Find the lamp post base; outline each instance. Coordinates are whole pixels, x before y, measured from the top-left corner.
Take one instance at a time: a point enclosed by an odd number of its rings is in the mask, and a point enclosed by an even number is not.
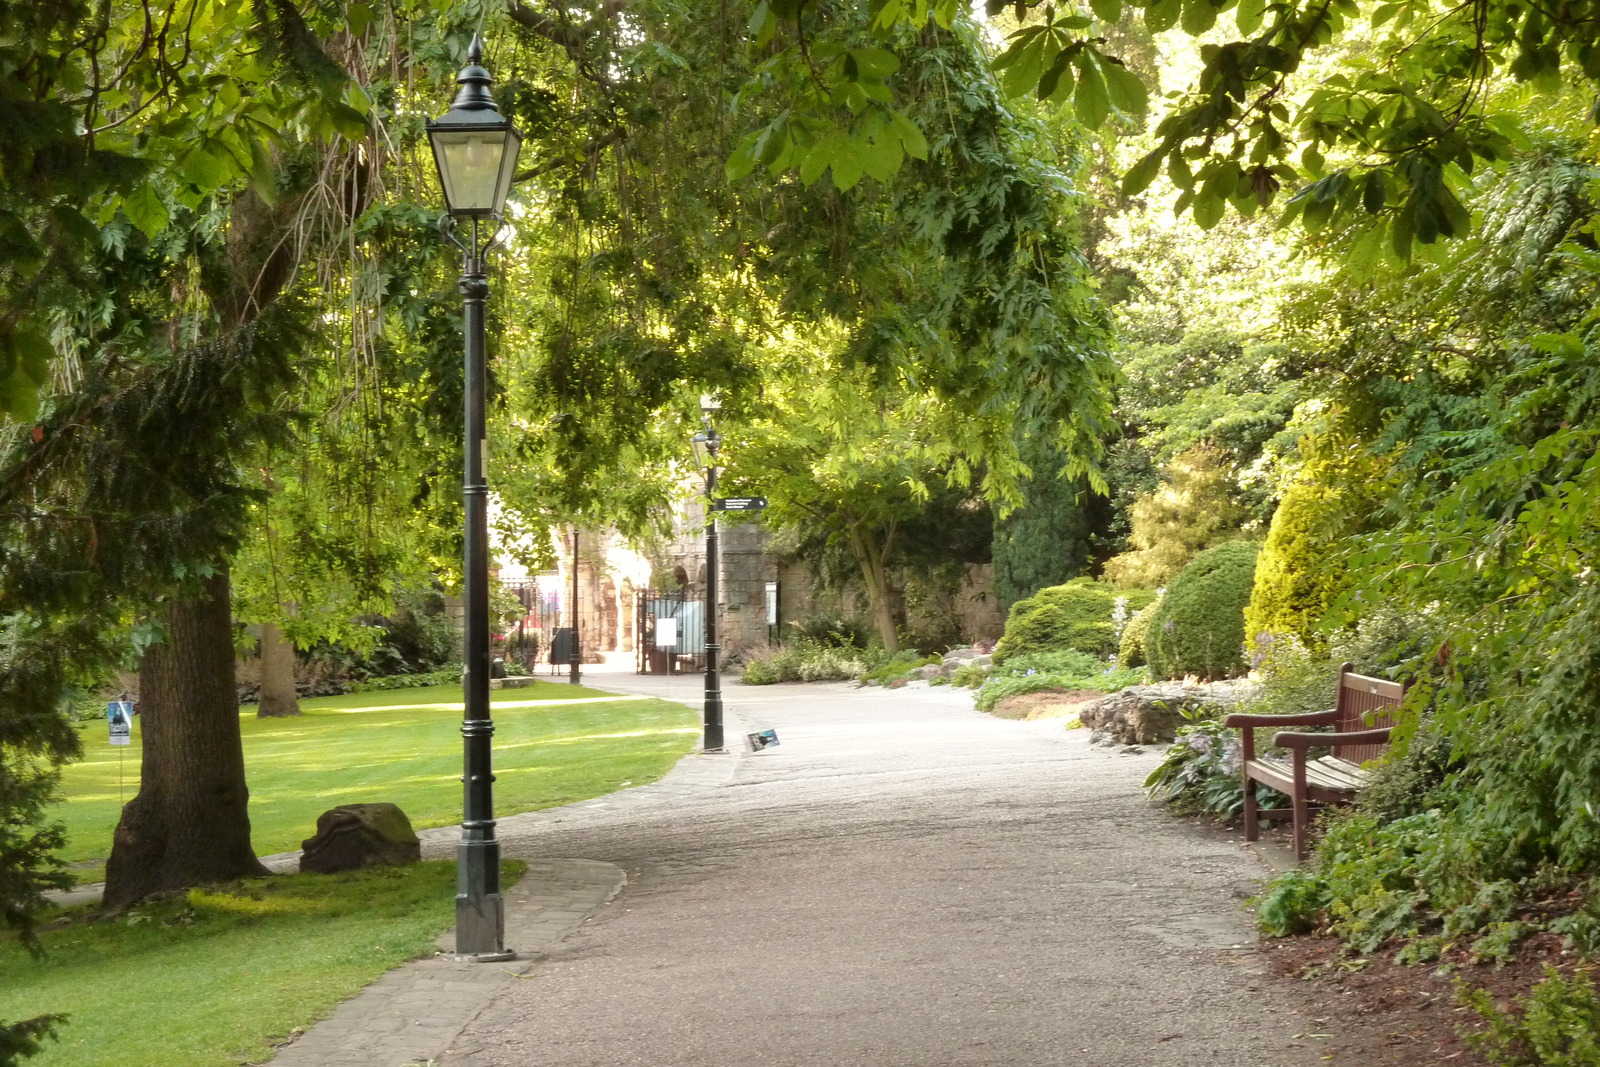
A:
[[[465,962],[495,962],[515,958],[515,951],[503,947],[503,902],[500,893],[491,893],[474,898],[463,895],[457,895],[456,950],[450,958]]]
[[[443,958],[452,962],[465,963],[490,963],[510,961],[517,958],[516,952],[511,950],[505,950],[498,952],[476,953],[470,954],[448,953],[443,955]]]

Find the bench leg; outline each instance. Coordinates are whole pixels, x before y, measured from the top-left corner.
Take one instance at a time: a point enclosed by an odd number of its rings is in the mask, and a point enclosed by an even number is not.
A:
[[[1259,824],[1257,794],[1257,783],[1246,773],[1243,783],[1243,815],[1245,839],[1249,841],[1256,841],[1259,836]]]
[[[1305,792],[1297,789],[1293,798],[1293,843],[1297,860],[1304,861],[1308,854],[1309,804]]]

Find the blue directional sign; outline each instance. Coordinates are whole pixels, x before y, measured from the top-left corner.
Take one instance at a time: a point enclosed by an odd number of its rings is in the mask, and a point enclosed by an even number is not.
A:
[[[110,744],[115,745],[131,745],[133,703],[126,701],[114,701],[107,704]]]

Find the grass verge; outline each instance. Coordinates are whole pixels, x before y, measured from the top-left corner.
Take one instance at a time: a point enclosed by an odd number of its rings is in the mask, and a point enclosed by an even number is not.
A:
[[[210,1067],[267,1060],[274,1045],[328,1014],[336,1004],[395,965],[432,953],[434,939],[454,922],[454,861],[434,861],[403,868],[377,868],[333,876],[295,875],[241,881],[142,906],[107,920],[81,915],[55,923],[42,933],[46,956],[33,960],[11,938],[0,942],[0,1018],[12,1020],[64,1012],[69,1019],[28,1067]],[[525,867],[510,860],[503,867],[508,885]]]
[[[242,710],[241,721],[249,786],[253,844],[261,856],[294,850],[313,833],[317,815],[339,804],[386,801],[400,805],[417,829],[458,823],[462,806],[461,689],[458,685],[354,694],[302,701],[303,717],[259,720],[252,705]],[[619,698],[583,687],[541,682],[534,687],[493,693],[495,812],[500,816],[565,804],[660,778],[690,749],[698,736],[697,712],[682,704],[649,698]],[[138,726],[131,747],[111,748],[103,722],[85,726],[86,759],[65,769],[62,786],[65,802],[53,811],[67,826],[69,844],[63,855],[83,881],[98,881],[122,804],[136,794],[141,749]]]

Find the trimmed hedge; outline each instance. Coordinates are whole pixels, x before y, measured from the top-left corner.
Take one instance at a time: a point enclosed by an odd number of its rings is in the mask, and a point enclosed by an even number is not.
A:
[[[1009,613],[1004,633],[995,650],[994,663],[998,665],[1017,655],[1072,649],[1105,659],[1117,650],[1118,642],[1115,615],[1118,599],[1125,600],[1124,612],[1135,612],[1152,601],[1156,594],[1143,590],[1121,591],[1089,578],[1077,578],[1064,584],[1043,589],[1014,605]]]
[[[1078,578],[1062,585],[1045,588],[1013,605],[1002,637],[995,650],[993,661],[997,666],[1009,658],[1028,653],[1073,649],[1099,657],[1108,656],[1115,646],[1113,616],[1116,594],[1110,587],[1088,578]]]
[[[1256,562],[1261,547],[1258,542],[1235,541],[1218,545],[1199,554],[1176,577],[1151,618],[1145,635],[1145,651],[1153,677],[1174,678],[1192,675],[1212,679],[1236,676],[1244,673],[1244,610],[1252,591]]]

